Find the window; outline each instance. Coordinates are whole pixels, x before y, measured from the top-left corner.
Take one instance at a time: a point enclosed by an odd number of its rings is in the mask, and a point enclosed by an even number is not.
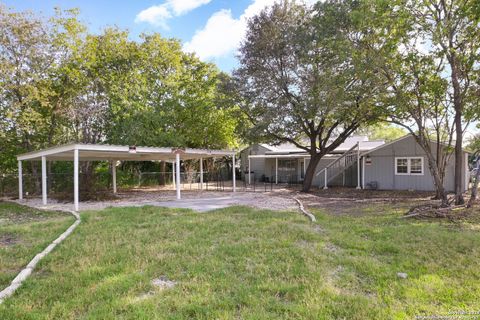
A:
[[[410,159],[410,173],[413,174],[422,174],[423,172],[423,163],[422,158],[414,158]]]
[[[404,157],[400,158],[395,158],[395,174],[398,175],[423,175],[423,157]]]
[[[408,159],[404,158],[399,158],[397,159],[396,160],[396,173],[399,174],[408,174]]]

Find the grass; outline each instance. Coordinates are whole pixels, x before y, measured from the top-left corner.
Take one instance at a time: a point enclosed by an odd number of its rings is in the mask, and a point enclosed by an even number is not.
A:
[[[42,211],[8,202],[0,202],[0,290],[9,285],[12,280],[18,273],[35,255],[41,251],[60,234],[72,224],[74,220],[72,216],[68,214],[57,212]]]
[[[244,207],[234,207],[206,213],[152,207],[132,208],[114,208],[82,214],[82,222],[72,235],[39,264],[38,268],[13,297],[0,306],[0,319],[292,319],[408,319],[418,315],[445,314],[453,310],[476,311],[480,309],[480,285],[478,269],[480,258],[480,224],[476,221],[457,223],[398,219],[400,213],[388,206],[371,206],[361,215],[334,216],[320,211],[315,212],[319,223],[313,224],[297,213],[257,210]],[[174,288],[161,291],[152,287],[151,280],[161,276],[179,282]],[[397,278],[397,272],[407,272],[408,279]]]

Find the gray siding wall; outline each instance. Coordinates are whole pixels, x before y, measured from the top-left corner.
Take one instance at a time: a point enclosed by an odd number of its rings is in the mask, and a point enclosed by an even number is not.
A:
[[[365,166],[365,184],[376,180],[379,189],[388,190],[411,190],[434,191],[433,179],[430,173],[425,153],[422,149],[415,141],[413,137],[409,136],[376,151],[370,152],[371,164]],[[424,162],[423,175],[395,175],[395,157],[424,157]],[[267,177],[274,177],[275,173],[275,158],[267,159],[251,159],[251,171],[253,171],[257,180],[263,175]],[[254,145],[242,151],[240,156],[241,162],[242,178],[244,178],[244,172],[247,171],[248,161],[248,154],[264,154],[268,149],[258,145]],[[454,171],[455,163],[453,154],[449,160],[446,170],[445,179],[445,186],[448,192],[454,191]],[[335,160],[335,158],[322,158],[317,166],[313,182],[313,186],[324,187],[324,174],[317,175],[322,169]],[[345,185],[355,187],[357,184],[357,165],[353,165],[346,173]],[[464,154],[462,182],[462,186],[465,189],[468,178],[468,165],[466,161],[468,154]],[[343,176],[339,175],[334,181],[329,182],[329,186],[343,185]],[[300,182],[300,163],[304,158],[298,159],[298,173]],[[434,153],[436,145],[432,143],[432,149]],[[305,161],[307,167],[309,163],[308,157]]]
[[[263,155],[268,149],[260,145],[256,144],[245,149],[240,153],[240,157],[241,165],[240,165],[242,173],[242,179],[246,178],[244,173],[248,171],[248,155]],[[266,167],[265,162],[269,159],[255,158],[250,159],[250,164],[251,168],[249,170],[253,172],[252,179],[253,179],[254,175],[256,179],[258,179],[265,174]]]
[[[378,182],[378,188],[386,190],[412,190],[431,191],[435,190],[433,179],[430,173],[426,155],[422,148],[416,143],[413,137],[409,136],[397,142],[391,144],[369,154],[371,159],[371,165],[365,165],[365,184],[374,181]],[[424,161],[423,175],[395,175],[395,157],[423,157]],[[445,178],[445,186],[448,191],[454,191],[454,157],[452,156],[449,160],[446,171]],[[463,175],[463,181],[462,185],[465,186],[465,175]],[[435,153],[435,144],[432,144],[432,149]],[[464,164],[462,169],[465,170]]]

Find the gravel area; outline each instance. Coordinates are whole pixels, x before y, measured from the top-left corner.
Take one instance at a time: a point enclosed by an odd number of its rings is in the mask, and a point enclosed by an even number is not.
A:
[[[138,190],[125,191],[119,192],[114,200],[97,201],[80,201],[80,211],[93,210],[100,210],[109,207],[142,206],[147,205],[162,206],[178,208],[189,208],[199,211],[207,211],[235,205],[243,205],[261,209],[282,210],[298,210],[298,205],[292,197],[293,193],[287,190],[276,190],[272,192],[240,192],[198,191],[182,190],[182,200],[176,200],[174,191],[170,190],[146,189],[136,189]],[[42,203],[41,198],[34,197],[15,202],[37,208],[53,210],[71,210],[74,205],[70,202],[59,201],[49,198],[46,207]]]

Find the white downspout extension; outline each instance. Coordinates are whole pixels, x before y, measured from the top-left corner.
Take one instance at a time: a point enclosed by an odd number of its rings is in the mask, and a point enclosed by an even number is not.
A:
[[[178,153],[176,153],[176,196],[177,200],[180,200],[181,198],[181,193],[180,189],[181,185],[180,180],[180,154]]]
[[[22,166],[22,162],[20,159],[18,162],[18,184],[19,200],[23,200],[23,177]]]
[[[112,162],[112,179],[113,193],[116,194],[117,192],[116,175],[116,167],[117,161],[115,160],[113,161]]]
[[[327,168],[325,168],[324,171],[324,188],[322,189],[328,189],[327,182]]]
[[[74,153],[74,210],[78,212],[79,208],[79,150],[75,148]]]
[[[248,158],[248,184],[251,184],[251,160],[249,155]]]
[[[200,158],[200,190],[203,190],[203,158]]]
[[[232,177],[233,183],[233,191],[235,194],[236,190],[236,179],[235,164],[236,160],[235,162],[235,154],[233,154],[232,157],[232,169],[233,173]]]
[[[46,162],[46,158],[47,157],[43,156],[41,158],[41,162],[42,180],[42,201],[43,205],[47,205],[47,181]]]
[[[278,158],[275,158],[275,184],[278,184]]]
[[[360,169],[361,171],[360,160],[360,149],[359,142],[357,142],[357,185],[356,189],[361,189],[361,174]]]

